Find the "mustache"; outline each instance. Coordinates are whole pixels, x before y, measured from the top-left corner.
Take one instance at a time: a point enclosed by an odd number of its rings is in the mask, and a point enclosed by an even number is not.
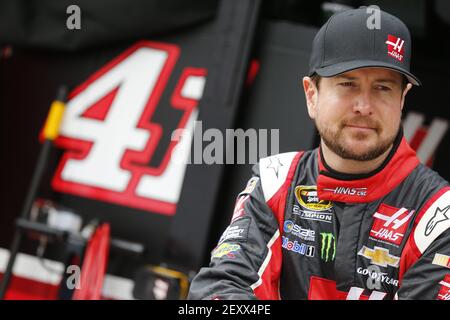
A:
[[[370,128],[374,129],[378,131],[381,126],[380,125],[379,121],[375,120],[371,118],[363,117],[354,117],[356,118],[344,119],[341,123],[341,128],[345,127],[346,126],[357,126]]]

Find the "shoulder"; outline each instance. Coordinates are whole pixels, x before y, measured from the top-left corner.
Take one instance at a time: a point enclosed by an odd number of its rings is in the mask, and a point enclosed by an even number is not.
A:
[[[412,178],[412,182],[413,182],[415,186],[419,186],[425,190],[430,190],[439,189],[439,186],[444,185],[450,185],[447,181],[439,175],[439,173],[421,163],[420,163],[411,174]]]
[[[423,203],[418,214],[415,222],[416,226],[414,232],[414,240],[421,255],[431,244],[435,240],[448,229],[450,228],[450,184],[436,172],[421,164],[418,170],[413,188],[417,191],[417,197],[423,197]]]
[[[261,184],[266,202],[270,199],[285,185],[292,179],[299,162],[304,152],[302,151],[298,151],[296,152],[291,152],[283,153],[260,159],[260,160],[257,166],[258,167]]]

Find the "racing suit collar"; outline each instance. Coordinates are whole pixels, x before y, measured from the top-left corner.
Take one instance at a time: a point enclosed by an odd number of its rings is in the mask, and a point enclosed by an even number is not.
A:
[[[369,173],[365,174],[346,174],[338,172],[329,167],[324,160],[320,146],[317,151],[319,174],[317,180],[317,188],[319,198],[325,200],[356,203],[362,203],[374,201],[384,196],[390,192],[408,176],[420,162],[416,155],[415,151],[410,147],[403,135],[403,130],[400,129],[394,142],[394,146],[380,167]]]

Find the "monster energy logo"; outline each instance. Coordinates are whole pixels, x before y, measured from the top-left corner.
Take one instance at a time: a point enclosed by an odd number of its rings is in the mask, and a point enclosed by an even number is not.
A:
[[[326,262],[330,261],[334,261],[335,257],[336,249],[336,243],[334,235],[331,233],[320,233],[322,241],[321,248],[321,259],[325,261]],[[331,258],[330,254],[332,254]]]

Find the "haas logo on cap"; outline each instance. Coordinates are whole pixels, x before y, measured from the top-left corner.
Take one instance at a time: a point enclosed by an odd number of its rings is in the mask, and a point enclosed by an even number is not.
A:
[[[403,48],[404,42],[405,41],[400,38],[390,35],[388,35],[388,38],[386,42],[385,42],[388,46],[388,55],[392,56],[393,57],[399,61],[402,61],[404,53],[404,46]]]

